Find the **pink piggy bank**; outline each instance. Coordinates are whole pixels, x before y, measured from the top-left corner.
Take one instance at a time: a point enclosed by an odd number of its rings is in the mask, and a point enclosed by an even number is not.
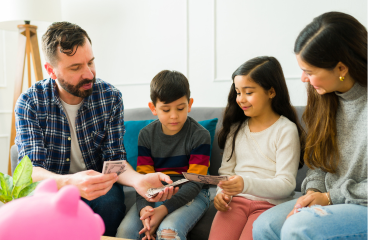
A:
[[[38,185],[33,196],[15,200],[0,207],[0,240],[64,240],[100,240],[105,230],[104,224],[102,218],[93,212],[89,206],[80,199],[79,190],[74,186],[65,186],[58,191],[56,183],[54,179],[48,179]]]

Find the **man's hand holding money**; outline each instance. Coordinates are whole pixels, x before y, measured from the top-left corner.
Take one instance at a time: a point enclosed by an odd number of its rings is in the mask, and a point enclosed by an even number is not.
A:
[[[112,187],[114,183],[119,179],[116,173],[104,174],[91,170],[84,171],[69,175],[66,185],[70,185],[69,184],[77,186],[80,192],[80,196],[90,201],[95,199],[101,196],[106,194]]]

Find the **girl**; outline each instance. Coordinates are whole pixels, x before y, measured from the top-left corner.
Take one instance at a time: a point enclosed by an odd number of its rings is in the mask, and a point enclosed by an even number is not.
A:
[[[296,183],[296,177],[300,156],[300,146],[303,142],[303,131],[298,122],[295,110],[291,105],[289,96],[281,65],[274,57],[258,57],[248,61],[239,67],[232,75],[233,83],[230,90],[227,106],[224,113],[223,126],[219,134],[219,146],[224,149],[223,161],[219,171],[219,175],[231,175],[230,179],[224,182],[220,182],[214,202],[215,207],[219,210],[214,219],[210,234],[210,240],[217,239],[252,239],[252,224],[259,215],[266,210],[276,205],[292,199]]]
[[[294,51],[299,65],[303,71],[301,80],[308,83],[308,101],[303,117],[308,130],[304,160],[310,169],[302,185],[302,191],[305,195],[296,200],[284,203],[264,213],[254,224],[254,239],[367,239],[367,87],[367,31],[365,27],[350,15],[337,12],[328,12],[316,18],[302,30],[295,43]]]

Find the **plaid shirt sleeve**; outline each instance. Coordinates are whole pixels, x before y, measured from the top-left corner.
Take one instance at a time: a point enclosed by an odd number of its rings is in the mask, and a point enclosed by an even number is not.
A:
[[[47,151],[44,145],[43,137],[43,133],[38,121],[37,120],[37,115],[34,100],[23,94],[18,100],[16,104],[15,111],[15,116],[16,130],[17,134],[15,140],[15,142],[18,147],[19,156],[18,161],[20,161],[26,154],[32,161],[34,166],[43,167],[44,169],[45,165],[46,153]]]
[[[106,136],[103,142],[102,149],[102,157],[103,161],[122,160],[126,160],[126,153],[125,148],[123,142],[123,137],[125,133],[124,120],[124,109],[122,97],[120,91],[118,99],[117,97],[117,102],[113,108],[111,116],[105,129],[106,133]]]

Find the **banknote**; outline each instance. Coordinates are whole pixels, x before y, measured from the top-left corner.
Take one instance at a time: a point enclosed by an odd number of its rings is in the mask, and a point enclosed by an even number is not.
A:
[[[221,181],[226,181],[228,180],[228,176],[223,176],[203,175],[191,173],[183,172],[181,173],[184,175],[185,179],[181,179],[171,184],[169,184],[159,188],[152,188],[148,189],[146,196],[150,198],[156,197],[159,192],[164,191],[165,187],[166,187],[175,186],[173,187],[179,186],[186,183],[190,181],[194,181],[206,184],[211,184],[216,185]]]
[[[185,178],[191,181],[194,181],[202,183],[207,184],[217,185],[220,181],[226,181],[228,180],[228,176],[219,176],[207,175],[203,175],[192,173],[182,172]]]
[[[103,167],[102,173],[105,174],[113,173],[117,173],[117,175],[119,175],[124,172],[126,171],[126,161],[122,160],[118,160],[116,161],[105,161]]]
[[[146,196],[149,198],[153,198],[158,195],[162,190],[163,192],[165,188],[168,187],[172,186],[175,187],[182,185],[190,181],[186,179],[181,179],[179,180],[174,182],[170,184],[168,184],[162,187],[158,188],[151,188],[147,190]]]

